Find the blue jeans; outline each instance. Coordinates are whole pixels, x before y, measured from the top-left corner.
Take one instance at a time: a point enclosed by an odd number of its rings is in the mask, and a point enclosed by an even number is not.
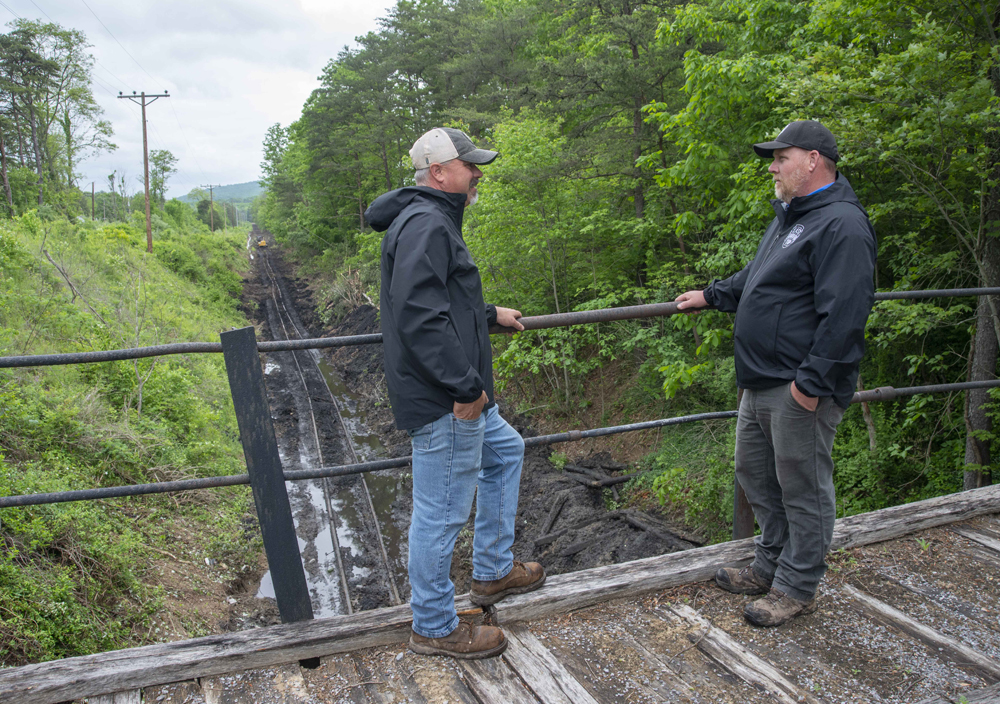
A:
[[[454,604],[454,586],[449,576],[455,540],[468,519],[478,489],[473,548],[473,578],[482,581],[502,579],[513,567],[512,547],[524,448],[522,437],[500,416],[495,404],[474,421],[460,420],[450,413],[420,428],[409,430],[413,452],[413,508],[410,528],[408,565],[414,631],[423,637],[438,638],[450,634],[459,624]]]

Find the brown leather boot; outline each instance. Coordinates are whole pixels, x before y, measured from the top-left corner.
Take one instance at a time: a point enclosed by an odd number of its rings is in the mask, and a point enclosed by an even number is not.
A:
[[[715,579],[717,585],[721,588],[732,593],[750,595],[765,594],[771,589],[771,582],[758,575],[750,565],[741,569],[729,568],[722,568],[718,570]]]
[[[746,605],[744,609],[744,615],[747,621],[756,626],[767,627],[779,626],[798,616],[813,613],[818,609],[816,598],[806,601],[799,600],[789,596],[780,590],[772,587],[766,596]]]
[[[443,655],[461,659],[480,659],[498,656],[507,648],[508,642],[501,629],[493,626],[477,625],[465,620],[460,620],[459,624],[451,634],[440,638],[426,638],[412,631],[408,648],[415,653],[426,655]]]
[[[484,606],[494,604],[509,595],[525,593],[540,588],[544,583],[546,575],[542,566],[536,562],[522,563],[515,560],[511,570],[503,579],[488,581],[473,580],[470,592],[470,599],[475,605]]]

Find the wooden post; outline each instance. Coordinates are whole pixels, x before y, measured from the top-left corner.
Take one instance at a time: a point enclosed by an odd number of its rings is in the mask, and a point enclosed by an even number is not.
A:
[[[144,180],[145,212],[147,243],[147,251],[152,252],[151,218],[149,182],[148,143],[147,134],[146,107],[159,98],[170,98],[167,90],[162,94],[147,94],[143,91],[137,97],[134,90],[132,96],[124,95],[119,91],[118,98],[130,100],[141,106],[141,114],[143,134]]]
[[[313,614],[276,441],[253,326],[220,334],[224,357],[255,504],[281,619],[286,623],[313,619]]]
[[[755,530],[755,519],[752,508],[743,489],[740,484],[738,478],[734,476],[734,508],[733,531],[733,539],[739,539],[753,537]],[[744,390],[738,388],[737,398],[738,409],[742,401]]]

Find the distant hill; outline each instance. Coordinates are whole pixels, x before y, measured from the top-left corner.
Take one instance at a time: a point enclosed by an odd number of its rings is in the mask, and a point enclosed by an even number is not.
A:
[[[250,182],[221,186],[214,188],[214,200],[221,201],[249,201],[264,191],[257,180]],[[190,194],[178,198],[178,200],[187,203],[195,203],[197,199]],[[207,193],[207,189],[203,189]]]

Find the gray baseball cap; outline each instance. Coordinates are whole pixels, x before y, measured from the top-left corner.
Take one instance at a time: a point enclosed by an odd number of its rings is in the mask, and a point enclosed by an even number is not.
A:
[[[499,152],[477,148],[469,136],[460,130],[449,128],[435,128],[422,135],[414,144],[409,152],[414,168],[418,170],[426,168],[435,163],[444,163],[457,158],[463,161],[479,165],[489,164],[497,158]]]

